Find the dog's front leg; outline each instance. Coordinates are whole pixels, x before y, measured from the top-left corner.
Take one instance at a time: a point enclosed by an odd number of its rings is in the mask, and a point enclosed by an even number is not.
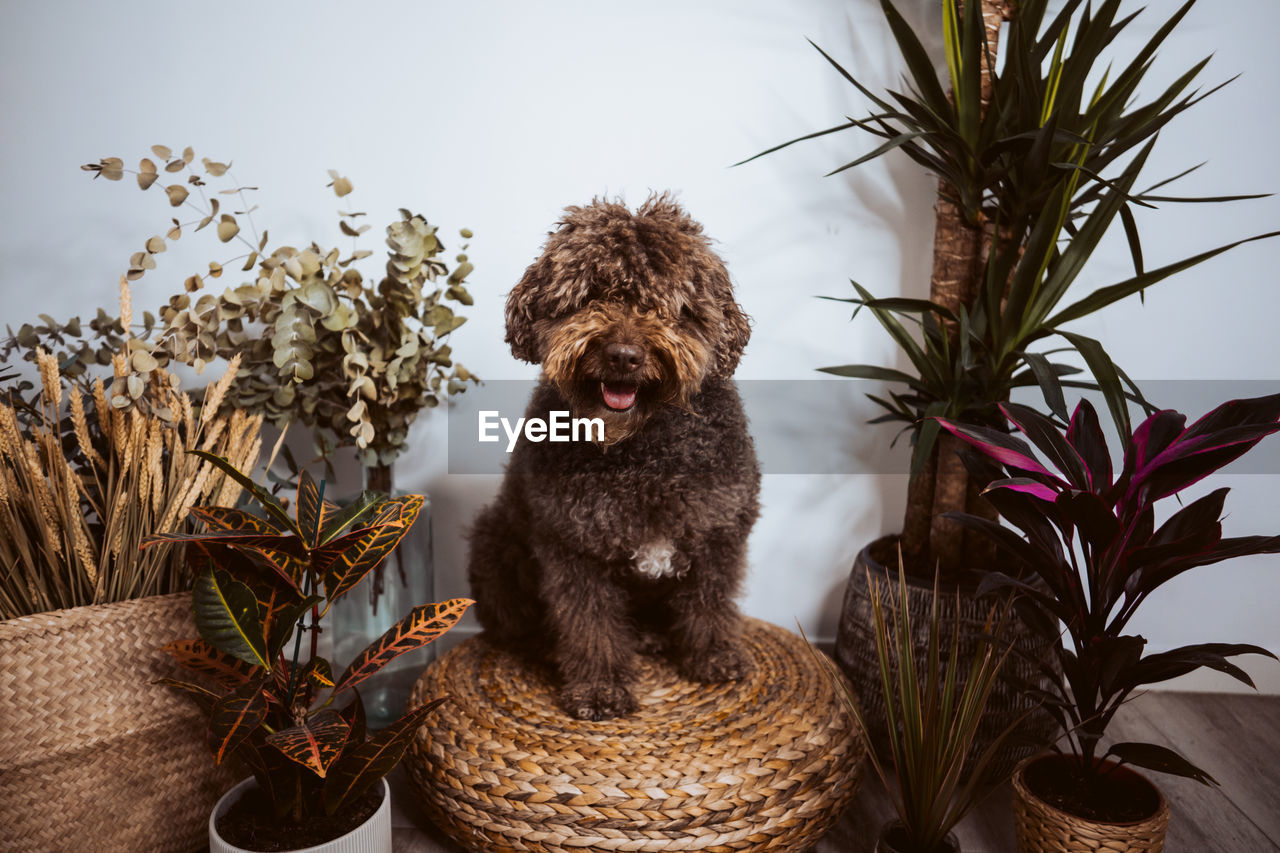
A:
[[[693,680],[709,683],[738,680],[751,671],[751,664],[741,645],[742,617],[734,600],[746,560],[746,533],[737,531],[723,531],[702,540],[690,556],[690,566],[668,601],[672,619],[674,661],[682,674]]]
[[[628,686],[632,679],[636,640],[628,618],[625,593],[610,579],[607,565],[599,559],[569,552],[555,544],[538,548],[548,620],[554,634],[554,660],[562,681],[560,699],[564,710],[577,718],[596,721],[623,715],[635,710],[636,704]]]

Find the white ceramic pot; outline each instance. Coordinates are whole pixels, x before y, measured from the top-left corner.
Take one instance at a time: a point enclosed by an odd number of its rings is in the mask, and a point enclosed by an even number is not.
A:
[[[298,849],[293,853],[392,853],[391,792],[385,777],[381,782],[383,789],[383,796],[380,806],[368,820],[343,836],[322,844]],[[256,783],[251,776],[239,783],[220,799],[211,813],[208,824],[209,848],[211,853],[251,853],[222,839],[216,828],[216,821],[237,800],[243,791]]]

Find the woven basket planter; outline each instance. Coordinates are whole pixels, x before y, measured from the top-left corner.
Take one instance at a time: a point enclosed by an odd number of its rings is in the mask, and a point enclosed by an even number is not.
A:
[[[802,640],[778,627],[748,619],[744,640],[756,666],[741,682],[709,686],[682,680],[665,662],[642,657],[635,692],[641,708],[633,715],[600,723],[574,720],[559,709],[552,677],[473,637],[427,668],[415,688],[413,702],[451,694],[420,730],[405,761],[411,780],[432,819],[463,847],[475,853],[518,851],[627,851],[653,853],[805,850],[830,828],[856,791],[865,749],[834,687]]]
[[[1145,781],[1156,793],[1158,805],[1152,817],[1128,823],[1109,823],[1085,819],[1061,810],[1043,801],[1027,788],[1023,773],[1031,763],[1047,756],[1036,756],[1025,760],[1019,765],[1012,779],[1017,850],[1021,853],[1159,853],[1163,851],[1170,815],[1168,803],[1159,788],[1128,767],[1122,767],[1116,772],[1128,773]]]
[[[871,598],[865,572],[883,584],[887,579],[896,594],[897,572],[885,567],[895,563],[896,536],[879,538],[860,552],[851,571],[842,608],[834,657],[852,685],[868,722],[870,740],[882,757],[889,755]],[[991,695],[969,759],[981,754],[1000,733],[1025,716],[1014,735],[1007,739],[989,769],[993,779],[1009,778],[1021,760],[1044,749],[1054,738],[1055,721],[1028,699],[1019,684],[1041,681],[1034,660],[1044,644],[1013,615],[1010,627],[1016,649],[1007,659]],[[939,607],[945,635],[949,635],[951,625],[958,619],[960,624],[960,660],[965,661],[985,648],[981,639],[992,602],[979,601],[962,591],[958,607],[954,593],[944,595]],[[921,585],[908,576],[907,603],[916,637],[916,666],[923,670],[927,644],[929,620],[934,597],[932,583]],[[944,660],[950,645],[943,645]]]
[[[233,773],[215,766],[201,737],[207,721],[191,701],[171,688],[149,683],[156,678],[176,675],[176,667],[159,647],[172,640],[195,636],[189,592],[112,604],[89,606],[34,615],[0,623],[0,851],[102,851],[161,853],[202,849],[207,840],[207,816],[221,794],[236,781]]]

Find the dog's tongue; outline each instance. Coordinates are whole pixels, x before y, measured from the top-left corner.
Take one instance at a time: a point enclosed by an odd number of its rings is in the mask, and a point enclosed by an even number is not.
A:
[[[637,391],[636,386],[628,383],[615,383],[601,382],[602,395],[605,403],[610,409],[621,411],[631,408],[635,402]]]

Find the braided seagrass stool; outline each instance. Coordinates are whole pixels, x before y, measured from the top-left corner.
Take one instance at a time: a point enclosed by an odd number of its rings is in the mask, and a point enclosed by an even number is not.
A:
[[[600,723],[571,719],[559,708],[550,676],[476,638],[470,639],[427,668],[414,689],[412,703],[452,695],[419,729],[405,762],[414,786],[432,819],[460,845],[475,853],[502,851],[709,851],[803,851],[816,842],[836,820],[857,789],[864,747],[835,689],[800,637],[761,621],[747,620],[745,642],[756,668],[741,682],[709,686],[683,680],[665,661],[641,657],[635,693],[641,708],[633,715]]]

